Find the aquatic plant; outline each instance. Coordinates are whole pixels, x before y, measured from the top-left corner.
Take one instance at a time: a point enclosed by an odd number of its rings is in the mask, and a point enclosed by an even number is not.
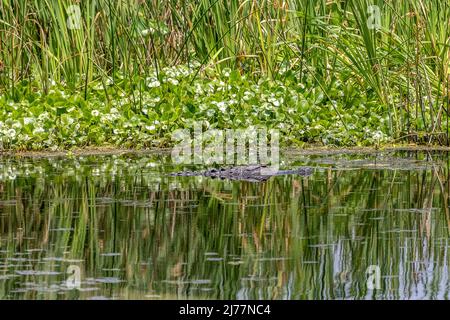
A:
[[[285,121],[278,122],[288,129],[285,139],[294,143],[311,142],[342,145],[375,144],[389,141],[448,144],[448,52],[450,7],[445,1],[350,0],[226,1],[209,0],[191,1],[118,1],[100,0],[78,3],[67,1],[0,1],[0,104],[4,114],[11,104],[30,108],[27,101],[41,94],[39,103],[45,102],[53,108],[72,104],[64,99],[54,101],[54,91],[69,93],[85,116],[80,120],[80,126],[90,123],[94,109],[104,114],[96,104],[99,94],[111,109],[123,94],[131,101],[129,109],[139,118],[138,109],[151,113],[162,113],[159,123],[181,115],[180,109],[189,108],[191,113],[199,112],[201,102],[183,100],[184,94],[226,76],[231,78],[246,77],[241,89],[250,92],[245,83],[258,85],[259,79],[270,81],[276,86],[312,93],[316,100],[268,100],[257,97],[253,100],[257,117],[234,117],[233,127],[249,120],[274,118],[274,113]],[[54,137],[46,144],[39,136],[39,126],[32,140],[37,141],[34,148],[60,147],[73,145],[100,144],[112,137],[108,130],[97,129],[101,134],[82,131],[81,141]],[[10,125],[3,125],[4,146],[16,148],[29,147],[33,143],[12,142],[21,132]],[[158,104],[165,110],[154,109],[145,97],[161,89],[159,98],[164,101],[165,83],[182,89],[170,89],[173,99]],[[164,67],[187,65],[192,77],[184,82],[164,72]],[[146,142],[161,139],[164,135],[157,135],[138,129]],[[301,109],[306,125],[285,110]],[[229,127],[229,122],[212,117],[210,123],[219,127]],[[235,100],[229,90],[223,90],[223,97],[216,102]],[[161,133],[157,124],[136,125],[137,119],[131,126],[154,129]],[[267,103],[281,106],[278,112],[267,110]],[[130,118],[123,109],[117,108],[122,117]],[[117,126],[118,135],[128,129]],[[221,103],[218,107],[222,114],[226,107]]]
[[[145,147],[166,147],[172,145],[171,133],[178,128],[192,129],[194,122],[202,122],[205,128],[232,129],[261,125],[269,129],[279,129],[283,145],[323,144],[344,146],[381,144],[390,141],[388,112],[382,109],[377,114],[371,111],[378,106],[376,98],[369,100],[355,93],[344,94],[345,89],[341,83],[335,82],[326,97],[320,89],[300,83],[295,75],[291,75],[283,82],[266,78],[256,81],[240,75],[237,71],[224,72],[216,77],[193,77],[195,69],[181,65],[173,68],[160,68],[158,81],[155,69],[147,78],[141,78],[136,86],[124,77],[108,84],[94,81],[89,84],[90,97],[86,101],[82,96],[58,84],[49,87],[49,92],[45,95],[39,92],[31,92],[16,100],[0,96],[0,102],[4,107],[0,109],[0,141],[5,149],[39,150],[44,149],[67,149],[71,147],[105,145],[140,148]],[[16,86],[16,90],[27,90],[30,83],[26,82]],[[358,99],[357,105],[347,104],[345,100],[350,99]]]

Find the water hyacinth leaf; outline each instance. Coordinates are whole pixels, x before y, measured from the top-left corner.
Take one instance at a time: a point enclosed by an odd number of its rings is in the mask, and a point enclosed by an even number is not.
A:
[[[59,116],[60,116],[66,113],[67,111],[67,107],[57,107],[56,115]]]

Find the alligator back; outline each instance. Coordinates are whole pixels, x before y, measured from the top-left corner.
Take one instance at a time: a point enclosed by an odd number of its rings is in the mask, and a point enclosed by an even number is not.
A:
[[[255,182],[260,182],[268,180],[271,177],[277,175],[284,175],[293,174],[303,176],[308,176],[312,174],[312,168],[306,167],[302,167],[291,170],[284,170],[276,171],[270,174],[263,174],[262,169],[268,167],[264,165],[248,165],[246,166],[238,166],[226,168],[212,169],[204,171],[186,171],[175,173],[169,174],[172,176],[204,176],[214,178]]]

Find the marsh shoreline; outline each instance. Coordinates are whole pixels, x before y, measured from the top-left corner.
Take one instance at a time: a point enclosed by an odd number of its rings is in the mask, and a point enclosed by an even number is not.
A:
[[[407,145],[388,145],[381,147],[341,147],[319,146],[310,146],[303,148],[291,147],[281,148],[280,153],[291,156],[324,155],[353,154],[371,154],[385,152],[418,151],[419,152],[450,152],[450,147],[444,146],[430,146],[409,144]],[[81,148],[76,148],[68,150],[58,150],[54,151],[50,150],[30,151],[0,150],[0,157],[6,156],[13,157],[24,157],[41,158],[83,156],[101,156],[116,155],[133,154],[137,155],[156,154],[170,154],[172,148],[165,148],[131,149],[110,147],[85,147]]]

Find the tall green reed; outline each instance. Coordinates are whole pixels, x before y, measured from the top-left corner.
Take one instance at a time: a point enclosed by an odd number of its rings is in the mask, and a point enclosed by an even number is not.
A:
[[[291,70],[301,82],[319,86],[325,92],[337,81],[344,82],[350,87],[363,92],[371,99],[377,99],[380,106],[389,110],[391,135],[398,138],[417,141],[447,143],[449,62],[448,47],[450,36],[448,25],[450,9],[448,4],[439,0],[402,2],[391,0],[350,0],[346,1],[304,0],[248,0],[148,1],[98,0],[87,2],[58,1],[54,0],[34,1],[13,0],[0,2],[0,91],[15,97],[19,94],[14,87],[18,82],[35,80],[44,92],[48,91],[50,81],[63,83],[74,89],[83,90],[87,99],[89,92],[89,84],[93,79],[125,77],[131,81],[158,71],[163,66],[197,60],[204,66],[235,68],[255,79],[262,76],[283,80],[286,70]],[[375,5],[380,11],[379,27],[371,28],[368,24],[375,14],[370,8]],[[78,28],[68,28],[68,20],[79,19]],[[79,9],[79,18],[70,9],[75,4]]]

